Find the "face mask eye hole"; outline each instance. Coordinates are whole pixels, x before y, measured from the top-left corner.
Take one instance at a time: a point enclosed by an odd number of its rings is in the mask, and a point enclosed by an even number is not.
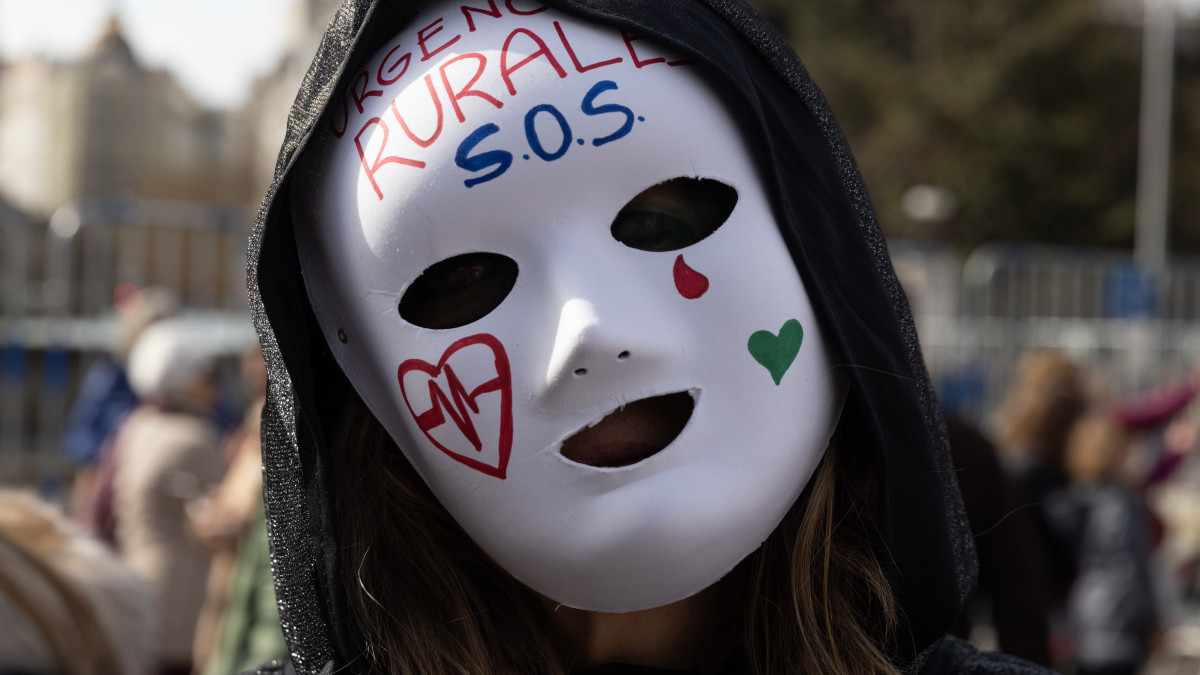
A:
[[[398,308],[401,318],[414,325],[432,329],[448,329],[463,326],[481,319],[501,304],[514,287],[518,272],[516,261],[501,254],[479,252],[460,255],[439,262],[429,267],[411,284],[402,297]]]
[[[611,226],[612,236],[618,241],[632,248],[645,251],[658,252],[674,251],[693,245],[715,232],[731,214],[737,202],[737,193],[733,187],[712,179],[679,177],[652,186],[635,197],[620,210]]]

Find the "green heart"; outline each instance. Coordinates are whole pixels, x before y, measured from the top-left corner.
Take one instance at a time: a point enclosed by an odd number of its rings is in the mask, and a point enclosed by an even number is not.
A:
[[[783,376],[795,360],[803,340],[803,329],[798,320],[790,319],[784,323],[778,335],[765,330],[756,331],[749,337],[748,350],[755,360],[769,371],[776,384],[779,385]]]

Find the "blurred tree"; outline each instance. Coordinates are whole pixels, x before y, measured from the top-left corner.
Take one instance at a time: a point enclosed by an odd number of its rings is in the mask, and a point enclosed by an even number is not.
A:
[[[985,241],[1001,239],[1132,247],[1140,85],[1141,29],[1105,16],[1095,0],[1010,0],[988,3],[963,3],[956,0],[827,0],[801,3],[790,0],[753,1],[788,37],[825,93],[851,144],[887,235],[934,238],[970,248]],[[1180,58],[1177,68],[1171,226],[1172,249],[1200,250],[1200,196],[1190,188],[1200,181],[1200,98],[1195,59]],[[904,215],[901,196],[915,184],[947,187],[957,199],[957,210],[947,219],[919,222]]]

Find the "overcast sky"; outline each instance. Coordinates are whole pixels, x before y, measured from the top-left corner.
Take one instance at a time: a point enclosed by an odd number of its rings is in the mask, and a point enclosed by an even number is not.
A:
[[[134,52],[146,66],[168,68],[198,100],[210,106],[231,107],[245,100],[252,78],[273,68],[280,55],[295,0],[0,0],[0,58],[11,61],[37,53],[59,60],[75,59],[86,53],[96,41],[113,11],[117,12]]]

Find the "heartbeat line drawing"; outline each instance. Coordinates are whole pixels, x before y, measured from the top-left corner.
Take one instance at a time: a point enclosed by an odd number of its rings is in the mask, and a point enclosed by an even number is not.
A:
[[[434,446],[453,459],[471,468],[501,479],[505,478],[513,438],[511,375],[507,354],[500,341],[490,334],[478,334],[461,339],[446,349],[436,365],[420,359],[408,359],[400,365],[397,375],[405,402],[418,428]],[[449,363],[452,358],[462,350],[476,345],[489,349],[492,353],[495,375],[470,391]],[[482,413],[479,397],[495,392],[500,393],[499,432],[496,442],[497,453],[494,464],[477,455],[484,451],[486,439],[480,437],[474,419]],[[422,412],[415,411],[409,397],[405,376],[415,372],[429,377],[424,381],[429,395],[430,407]],[[446,426],[447,416],[469,447],[447,447],[445,435],[435,436],[434,431]],[[439,378],[444,375],[449,393],[440,385]],[[422,381],[419,377],[409,378],[414,384]]]

